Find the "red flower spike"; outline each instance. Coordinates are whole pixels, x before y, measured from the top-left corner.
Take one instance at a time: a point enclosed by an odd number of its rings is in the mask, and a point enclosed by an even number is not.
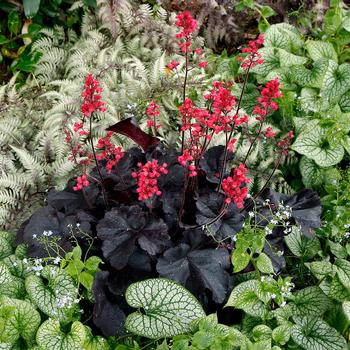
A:
[[[183,11],[176,16],[176,21],[175,23],[177,27],[182,28],[182,30],[180,33],[176,34],[176,38],[180,39],[188,37],[196,30],[198,26],[198,22],[192,17],[189,11]]]
[[[248,188],[244,184],[250,183],[250,179],[245,176],[247,170],[244,165],[245,164],[240,164],[239,167],[233,170],[233,177],[230,176],[222,181],[222,188],[225,193],[227,197],[225,201],[228,204],[232,202],[236,204],[237,208],[242,208],[244,200],[247,196],[248,192]]]
[[[102,159],[106,160],[106,169],[109,174],[113,168],[117,165],[119,161],[123,158],[124,154],[121,147],[120,146],[116,147],[115,145],[111,143],[111,138],[113,134],[113,133],[109,131],[106,136],[98,140],[97,146],[95,147],[100,148],[104,148],[103,152],[97,155],[97,160],[102,160]]]
[[[81,110],[85,117],[90,117],[94,112],[98,111],[102,112],[106,110],[104,106],[104,102],[101,101],[101,95],[102,89],[99,85],[99,81],[95,79],[91,73],[85,78],[85,87],[82,93],[83,100],[83,104],[81,106]]]
[[[77,178],[77,182],[76,186],[73,187],[73,190],[76,191],[82,190],[84,187],[88,187],[89,185],[89,180],[88,182],[87,177],[86,173],[85,173],[78,177]]]
[[[163,174],[167,174],[168,172],[167,167],[167,163],[163,163],[162,165],[158,165],[158,160],[153,160],[148,162],[144,165],[138,162],[138,167],[140,168],[137,172],[133,172],[132,175],[133,178],[137,178],[137,184],[138,186],[136,190],[138,194],[138,198],[140,201],[150,199],[155,195],[159,196],[162,194],[158,187],[158,178]]]

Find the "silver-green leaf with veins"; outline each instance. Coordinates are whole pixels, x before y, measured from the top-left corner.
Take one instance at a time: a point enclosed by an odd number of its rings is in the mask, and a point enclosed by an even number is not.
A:
[[[166,279],[161,278],[159,279],[150,279],[132,284],[127,288],[125,296],[129,305],[135,308],[142,308],[143,312],[138,311],[131,314],[127,317],[125,325],[126,329],[131,332],[146,337],[153,339],[172,336],[189,331],[191,322],[206,316],[201,306],[194,296],[183,287],[176,282]]]

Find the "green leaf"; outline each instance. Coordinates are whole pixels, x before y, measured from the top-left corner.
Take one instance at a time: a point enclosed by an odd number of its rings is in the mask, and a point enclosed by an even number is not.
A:
[[[314,317],[322,315],[325,312],[332,307],[332,303],[322,290],[317,286],[312,286],[303,289],[297,292],[294,300],[292,304],[293,305],[294,315],[301,316],[314,316]]]
[[[329,65],[324,78],[323,84],[321,90],[321,95],[326,99],[332,103],[335,103],[339,101],[342,95],[346,93],[350,88],[350,64],[345,63],[338,66],[338,64],[332,61],[329,61]]]
[[[271,328],[265,325],[259,325],[255,327],[254,327],[252,331],[252,335],[254,340],[256,341],[267,340],[271,339],[272,332]]]
[[[259,283],[257,280],[248,280],[248,281],[241,283],[233,289],[229,298],[225,306],[225,308],[229,306],[244,310],[248,314],[252,316],[258,317],[262,318],[266,311],[263,302],[258,298],[257,294]]]
[[[12,275],[10,270],[5,264],[5,263],[0,261],[0,295],[4,295],[15,298],[21,298],[24,294],[25,293],[24,284],[23,280]]]
[[[8,306],[13,307],[9,321],[13,327],[17,330],[18,333],[26,342],[29,346],[35,342],[35,336],[38,328],[41,322],[41,318],[39,313],[36,310],[29,302],[21,300],[8,298],[9,297],[2,296],[0,299],[0,304],[3,306]]]
[[[350,136],[345,136],[342,141],[342,143],[341,143],[344,148],[349,155],[350,155]]]
[[[278,49],[278,54],[280,62],[282,67],[289,67],[295,65],[302,65],[306,63],[308,59],[305,57],[295,55],[283,49]]]
[[[127,302],[131,307],[138,308],[143,308],[144,314],[138,311],[131,314],[127,317],[125,324],[126,329],[131,332],[140,335],[153,339],[172,336],[190,331],[190,323],[205,316],[205,314],[201,306],[194,296],[183,287],[175,282],[167,279],[160,278],[158,279],[151,279],[131,284],[126,291],[125,296]]]
[[[342,350],[346,349],[346,341],[334,328],[330,327],[327,323],[320,319],[313,317],[303,317],[305,318],[298,319],[295,325],[291,329],[291,335],[293,340],[300,346],[304,349],[309,350]]]
[[[279,23],[269,27],[265,34],[265,38],[264,45],[266,47],[271,47],[280,48],[290,52],[297,49],[301,48],[304,44],[299,33],[297,29],[291,25],[286,23]]]
[[[329,240],[328,239],[328,243],[331,251],[336,257],[341,259],[346,258],[348,254],[346,248],[341,245],[340,243],[336,243]]]
[[[260,253],[256,261],[257,267],[258,268],[260,272],[267,274],[273,274],[274,272],[273,266],[271,261],[269,257],[264,253]]]
[[[3,35],[0,35],[0,45],[6,44],[7,43],[11,41],[5,36]]]
[[[39,9],[41,0],[23,0],[23,6],[25,15],[27,18],[31,18],[35,16],[37,13]]]
[[[83,347],[83,350],[110,350],[110,348],[106,339],[100,336],[93,336],[90,329],[87,327],[85,327],[85,335],[86,335]]]
[[[346,301],[342,303],[342,308],[344,313],[347,318],[348,322],[350,322],[350,301]]]
[[[308,112],[316,112],[325,111],[329,109],[329,103],[322,98],[319,94],[317,89],[315,89],[306,87],[301,90],[300,97],[300,104],[303,111]]]
[[[77,321],[72,324],[69,332],[65,332],[61,330],[60,324],[58,320],[49,319],[42,324],[38,330],[36,337],[37,342],[39,346],[43,348],[43,350],[81,350],[86,338],[86,332],[85,328],[83,324]]]
[[[314,257],[321,249],[319,240],[315,237],[316,238],[307,238],[301,233],[300,229],[294,226],[291,233],[285,237],[285,241],[288,247],[293,254],[299,258],[304,257],[306,260]]]
[[[342,24],[342,17],[338,10],[333,8],[330,8],[326,13],[323,20],[324,22],[324,29],[326,33],[327,34],[331,36],[332,35],[336,33]]]
[[[323,173],[321,168],[317,166],[317,165],[313,160],[306,157],[307,156],[303,156],[300,160],[299,165],[300,172],[302,176],[302,180],[305,186],[306,187],[310,188],[314,188],[322,184],[323,182]]]
[[[11,33],[15,35],[19,34],[21,27],[21,20],[17,11],[13,10],[8,15],[8,28]]]
[[[97,4],[96,5],[96,0],[83,0],[85,6],[96,8]]]
[[[11,241],[7,240],[5,237],[1,237],[0,235],[0,259],[2,259],[12,254],[14,250],[12,246]]]
[[[93,290],[92,289],[93,282],[94,280],[94,276],[87,272],[83,271],[79,276],[79,280],[82,285],[89,291]]]
[[[306,267],[307,266],[317,279],[322,279],[326,276],[332,274],[333,270],[332,265],[329,261],[324,260],[322,261],[317,261],[309,263],[305,263]]]
[[[265,76],[275,69],[280,67],[280,62],[279,57],[275,53],[276,49],[268,47],[264,47],[259,50],[259,52],[263,60],[264,60],[264,63],[257,65],[253,68],[250,70],[253,72]]]
[[[42,274],[48,281],[47,285],[40,276],[32,275],[28,276],[25,281],[26,290],[31,301],[43,312],[50,317],[66,322],[70,320],[71,315],[74,310],[74,302],[77,297],[77,289],[72,278],[64,272],[53,266],[47,266],[42,270]],[[62,305],[62,298],[69,299],[70,302],[63,306]]]
[[[305,45],[309,55],[313,61],[316,61],[323,58],[332,60],[336,62],[338,62],[338,57],[336,52],[332,44],[328,42],[322,41],[316,41],[308,40]]]
[[[342,259],[337,259],[334,265],[339,279],[344,286],[349,290],[350,290],[350,262],[346,260]]]
[[[95,272],[99,271],[99,264],[102,263],[102,259],[96,256],[92,256],[88,258],[85,263],[85,268],[91,272]]]
[[[313,159],[316,163],[318,165],[322,167],[327,167],[335,165],[343,159],[344,155],[344,147],[340,144],[330,144],[325,136],[324,131],[320,126],[316,126],[312,129],[301,133],[293,144],[292,149],[301,154],[305,155],[309,158]]]
[[[321,88],[323,82],[324,76],[328,68],[329,60],[325,59],[320,59],[315,61],[311,70],[306,68],[302,65],[298,66],[293,66],[292,71],[296,83],[303,87]]]
[[[349,290],[345,287],[338,276],[337,274],[332,280],[329,291],[328,295],[329,297],[338,301],[341,302],[345,301],[350,300],[350,294]]]
[[[250,256],[245,250],[241,249],[234,249],[231,257],[231,261],[233,265],[234,269],[233,271],[236,273],[241,271],[245,269],[248,265],[250,261]]]
[[[263,6],[259,9],[260,11],[262,16],[266,18],[272,17],[272,16],[276,15],[276,12],[269,6]]]
[[[289,340],[290,338],[290,334],[291,326],[288,324],[284,324],[275,328],[272,332],[272,339],[277,343],[281,345],[285,345]]]

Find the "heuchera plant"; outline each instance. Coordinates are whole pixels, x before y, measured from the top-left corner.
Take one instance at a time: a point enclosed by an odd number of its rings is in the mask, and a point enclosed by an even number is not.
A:
[[[167,149],[156,136],[161,125],[158,119],[160,107],[155,100],[147,106],[148,126],[153,132],[153,136],[144,132],[129,118],[108,128],[106,134],[94,146],[92,134],[92,120],[105,110],[98,81],[91,74],[86,77],[80,119],[74,122],[73,132],[65,131],[67,141],[71,149],[71,158],[81,169],[81,175],[70,181],[64,191],[49,191],[47,207],[38,210],[21,228],[16,241],[29,243],[29,253],[34,256],[45,255],[39,240],[33,240],[33,236],[50,229],[65,249],[69,248],[70,231],[66,226],[75,227],[78,223],[81,230],[96,238],[91,254],[100,256],[105,263],[102,271],[96,275],[93,290],[95,299],[93,321],[105,336],[123,332],[124,317],[129,311],[123,298],[126,287],[132,282],[151,277],[163,276],[178,281],[198,297],[207,311],[213,311],[226,300],[231,289],[230,266],[230,255],[235,245],[235,238],[249,212],[260,209],[263,217],[267,215],[259,204],[268,199],[271,208],[278,208],[281,203],[291,207],[290,225],[299,224],[307,234],[320,225],[320,203],[317,195],[310,190],[291,196],[280,195],[266,188],[272,173],[260,192],[248,196],[249,172],[246,163],[256,141],[263,138],[276,143],[276,169],[288,152],[293,132],[276,141],[276,132],[264,126],[269,114],[278,108],[278,99],[282,96],[277,78],[268,82],[262,89],[251,117],[240,108],[250,69],[263,61],[258,51],[264,40],[262,34],[243,49],[242,68],[244,73],[240,96],[233,96],[231,89],[233,83],[215,81],[204,94],[202,101],[195,101],[187,96],[186,90],[189,71],[196,67],[204,70],[208,62],[202,59],[203,49],[194,45],[192,39],[198,22],[186,11],[177,16],[179,48],[184,60],[182,102],[178,110],[181,117],[179,149]],[[267,233],[268,244],[265,253],[271,257],[275,254],[274,245],[283,250],[283,232],[277,229]],[[138,146],[125,151],[111,143],[113,132],[130,137]],[[245,158],[239,159],[235,153],[238,132],[251,143]],[[172,60],[166,68],[179,75],[180,61]],[[253,134],[248,125],[250,118],[256,118],[259,122]],[[283,264],[280,257],[273,260],[275,272],[279,272]],[[211,147],[213,140],[223,135],[224,145]],[[93,161],[96,166],[89,174],[87,169]],[[261,220],[260,226],[267,226],[268,220]],[[80,244],[84,251],[84,240]],[[77,230],[75,237],[80,238]]]

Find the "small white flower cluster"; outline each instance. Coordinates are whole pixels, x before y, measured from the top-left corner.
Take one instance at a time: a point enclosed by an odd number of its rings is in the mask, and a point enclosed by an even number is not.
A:
[[[44,267],[43,268],[42,262],[44,261],[40,258],[36,259],[34,259],[33,264],[33,266],[31,268],[32,272],[33,270],[37,276],[40,276],[40,271],[42,271]]]
[[[292,215],[292,208],[289,206],[288,205],[286,206],[283,205],[283,202],[279,203],[277,211],[275,214],[278,219],[281,220],[288,220]]]
[[[347,230],[344,234],[344,237],[342,238],[346,239],[350,238],[350,232],[348,231]],[[344,229],[348,230],[350,228],[350,224],[345,224],[344,227]]]
[[[51,230],[47,231],[45,231],[47,230],[43,231],[42,236],[47,237],[49,237],[53,235],[53,232]],[[38,238],[38,234],[33,234],[33,239],[37,239]]]
[[[74,304],[78,304],[79,303],[79,299],[74,299],[69,295],[65,295],[63,296],[57,300],[57,307],[60,308],[72,308]]]
[[[261,279],[260,277],[261,282],[265,282],[265,281],[269,283],[270,282],[273,280],[273,276],[271,275],[267,275],[269,276],[261,276]]]
[[[284,285],[281,288],[281,295],[284,297],[289,297],[293,294],[291,292],[294,287],[295,287],[294,283],[293,283],[286,281]]]

